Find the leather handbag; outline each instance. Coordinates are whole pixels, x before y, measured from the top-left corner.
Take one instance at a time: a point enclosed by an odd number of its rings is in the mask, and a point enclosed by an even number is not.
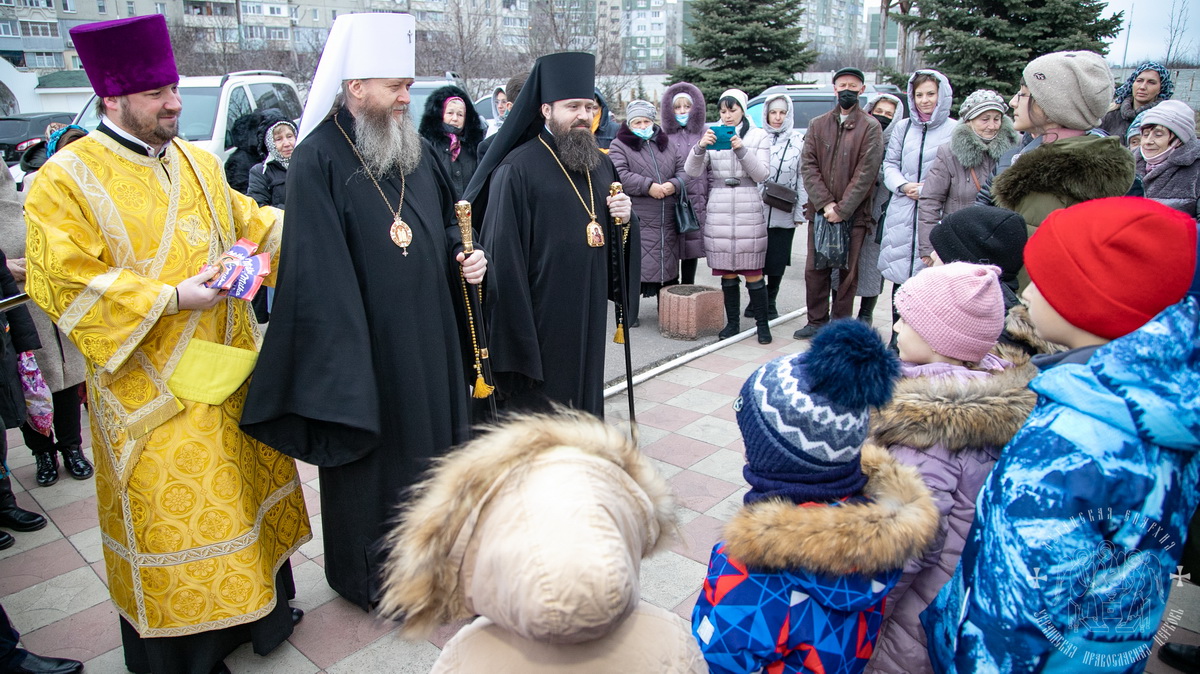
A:
[[[783,161],[791,142],[790,137],[781,156],[781,161],[774,180],[767,180],[763,182],[762,199],[765,204],[782,211],[793,211],[798,197],[797,191],[777,182],[782,170]]]
[[[680,192],[674,208],[677,230],[681,235],[700,230],[699,221],[687,195],[686,188]]]

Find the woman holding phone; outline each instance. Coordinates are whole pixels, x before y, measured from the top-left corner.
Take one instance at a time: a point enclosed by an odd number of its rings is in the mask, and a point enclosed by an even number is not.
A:
[[[709,191],[704,239],[705,254],[714,274],[720,276],[728,325],[719,334],[719,339],[726,339],[740,333],[740,277],[745,277],[760,344],[771,344],[772,338],[768,324],[768,295],[763,273],[767,247],[767,229],[758,185],[769,177],[770,141],[762,129],[752,128],[746,115],[747,95],[741,90],[729,89],[720,96],[718,105],[722,126],[706,130],[687,157],[684,168],[689,176],[698,177],[709,171]],[[718,143],[718,134],[729,142]]]

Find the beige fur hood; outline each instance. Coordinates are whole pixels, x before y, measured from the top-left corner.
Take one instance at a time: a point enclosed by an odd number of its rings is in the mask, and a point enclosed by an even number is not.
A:
[[[988,377],[965,379],[954,377],[914,377],[901,379],[897,384],[892,400],[870,416],[870,436],[872,441],[882,446],[903,445],[924,450],[939,444],[951,452],[973,447],[1003,447],[1022,425],[1036,402],[1036,395],[1027,385],[1039,372],[1027,359],[1025,365],[1009,367]]]
[[[620,431],[585,413],[563,410],[554,414],[517,417],[444,456],[414,491],[385,542],[389,546],[379,610],[384,617],[404,618],[404,637],[424,636],[440,625],[480,614],[527,639],[555,643],[580,643],[606,635],[634,610],[639,598],[638,574],[640,562],[675,531],[674,503],[669,486],[644,455]]]
[[[1017,304],[1007,311],[1005,322],[1004,335],[1010,339],[1033,350],[1037,354],[1051,354],[1065,351],[1066,347],[1043,339],[1037,334],[1036,329],[1031,320],[1028,309],[1024,304]],[[1002,341],[992,350],[996,355],[1019,366],[1029,363],[1030,357],[1026,350],[1015,344],[1009,344]]]
[[[814,507],[798,506],[782,499],[764,500],[745,507],[725,526],[726,553],[751,567],[774,570],[800,568],[831,575],[871,574],[903,567],[906,561],[921,555],[933,540],[938,530],[939,515],[928,489],[915,469],[902,465],[880,447],[868,443],[863,447],[861,463],[868,480],[863,493],[870,501],[833,507]]]

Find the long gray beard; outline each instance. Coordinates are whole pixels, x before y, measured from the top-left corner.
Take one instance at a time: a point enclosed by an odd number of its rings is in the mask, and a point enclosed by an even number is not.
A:
[[[558,148],[558,154],[564,166],[571,170],[582,173],[586,173],[599,166],[601,153],[594,135],[589,129],[571,129],[551,122],[549,126]]]
[[[367,167],[373,175],[382,176],[394,168],[398,168],[403,176],[410,174],[417,168],[421,158],[421,138],[407,113],[399,121],[392,118],[390,109],[385,108],[381,111],[363,109],[354,119],[356,143]]]

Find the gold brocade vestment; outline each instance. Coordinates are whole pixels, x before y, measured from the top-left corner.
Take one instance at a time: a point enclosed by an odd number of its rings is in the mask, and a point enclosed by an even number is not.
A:
[[[145,637],[180,636],[247,623],[268,615],[276,601],[275,572],[311,534],[294,461],[242,433],[238,426],[247,387],[245,383],[219,406],[177,399],[166,384],[190,340],[197,339],[255,351],[260,335],[248,302],[227,298],[210,310],[174,312],[175,287],[244,236],[277,261],[282,214],[228,188],[218,158],[184,141],[174,140],[161,160],[134,153],[98,131],[66,147],[45,164],[26,202],[28,293],[83,352],[86,363],[100,525],[110,594],[119,612]]]

